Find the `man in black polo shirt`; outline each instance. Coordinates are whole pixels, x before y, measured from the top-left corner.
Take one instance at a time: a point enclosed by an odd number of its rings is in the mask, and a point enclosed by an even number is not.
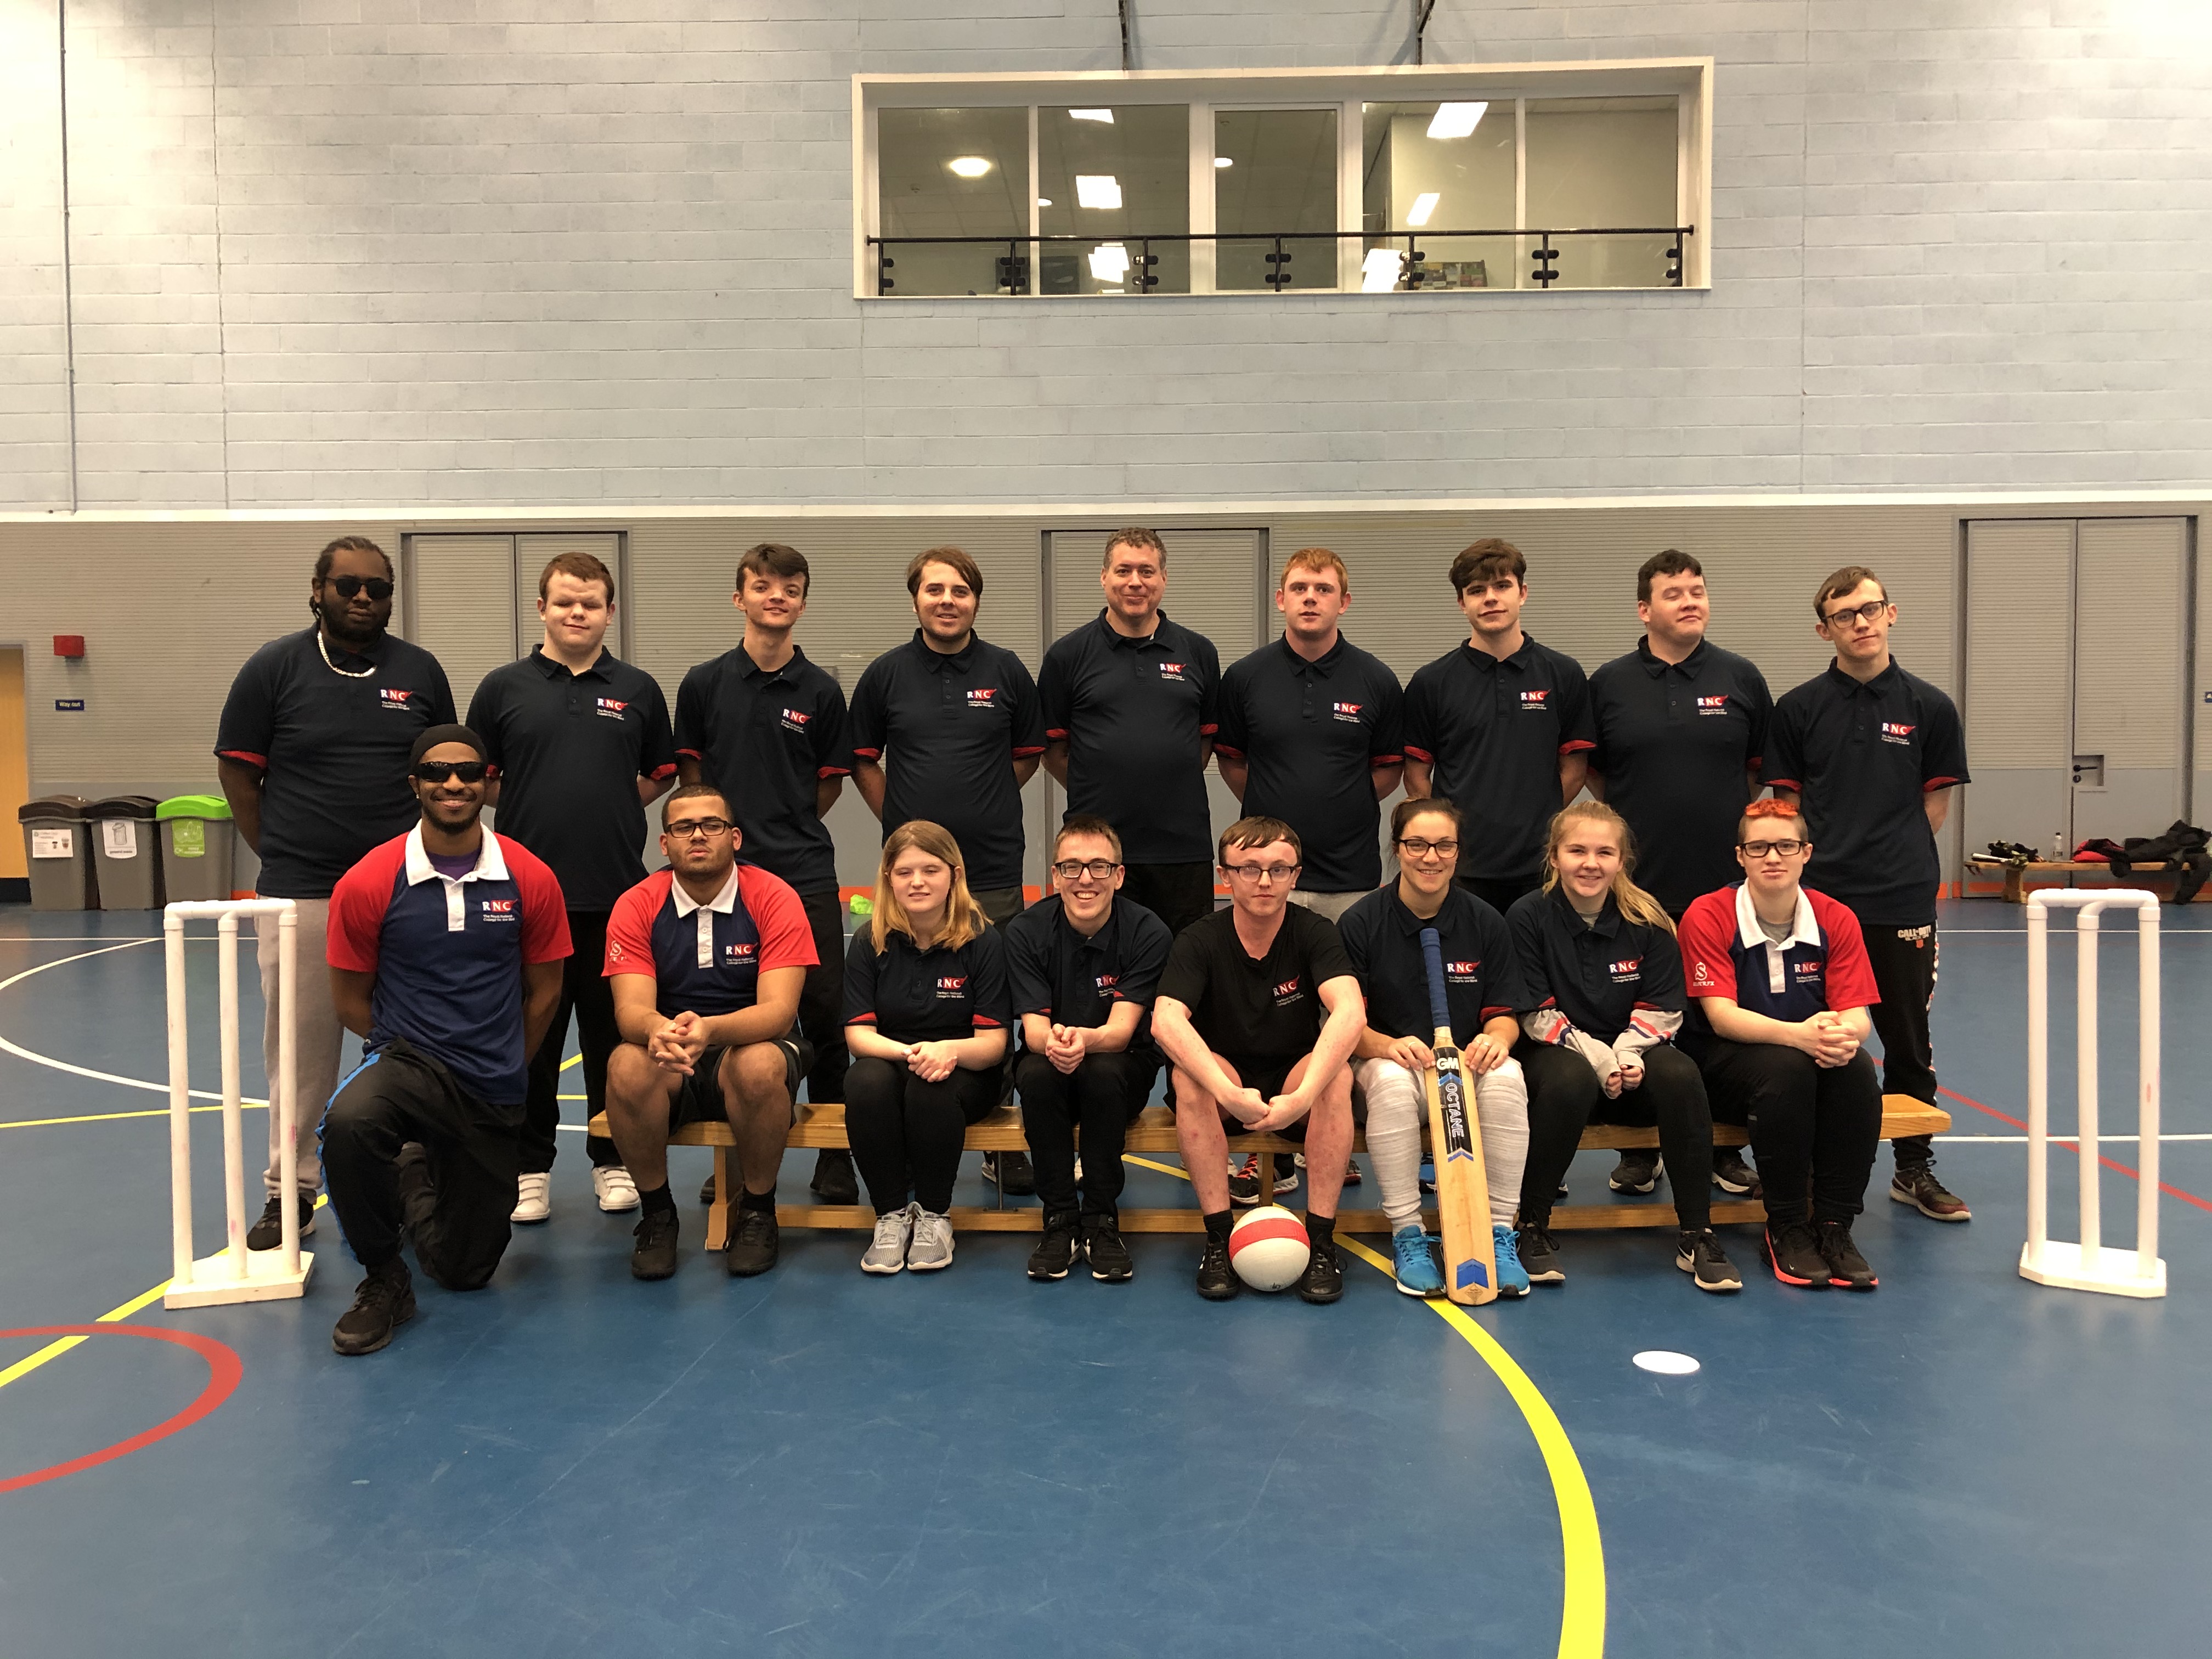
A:
[[[1467,819],[1459,880],[1500,912],[1540,883],[1545,832],[1553,815],[1582,790],[1593,739],[1585,677],[1577,661],[1528,637],[1519,622],[1527,597],[1525,558],[1511,544],[1489,538],[1468,546],[1453,562],[1449,578],[1457,603],[1471,625],[1468,641],[1415,672],[1407,688],[1404,708],[1405,787],[1410,798],[1442,794],[1460,806]]]
[[[618,896],[643,878],[644,806],[670,788],[677,769],[668,708],[658,682],[605,649],[603,641],[615,614],[614,579],[605,564],[588,553],[556,556],[541,574],[538,607],[544,638],[527,656],[487,675],[472,698],[467,722],[483,738],[499,777],[491,792],[501,831],[524,844],[552,868],[563,890],[572,945],[551,1025],[531,1062],[515,1222],[537,1223],[550,1217],[550,1173],[556,1155],[559,1076],[572,1011],[578,1028],[587,1122],[605,1110],[608,1059],[620,1042],[612,995],[600,969],[608,915]],[[611,1138],[587,1137],[595,1196],[602,1212],[635,1209],[638,1192]]]
[[[1600,666],[1589,681],[1596,745],[1589,757],[1589,793],[1620,811],[1634,836],[1634,878],[1679,921],[1693,899],[1741,880],[1733,850],[1740,811],[1758,790],[1772,703],[1765,677],[1749,660],[1712,646],[1705,636],[1711,611],[1700,563],[1688,554],[1668,548],[1648,559],[1638,571],[1638,613],[1647,631],[1635,650]],[[1613,1190],[1642,1194],[1654,1189],[1660,1161],[1656,1149],[1625,1151],[1609,1180]],[[1728,1193],[1757,1195],[1758,1176],[1735,1148],[1715,1147],[1712,1178]]]
[[[1338,621],[1351,605],[1348,573],[1340,557],[1327,549],[1305,549],[1291,555],[1276,592],[1275,605],[1285,617],[1285,635],[1236,662],[1224,673],[1216,749],[1220,773],[1249,815],[1279,817],[1298,830],[1304,864],[1292,899],[1335,921],[1381,883],[1378,802],[1396,790],[1403,770],[1400,684],[1389,666],[1342,637]]]
[[[1311,1260],[1297,1289],[1306,1302],[1331,1303],[1342,1295],[1342,1276],[1332,1232],[1352,1140],[1351,1056],[1364,1027],[1364,1006],[1353,969],[1333,921],[1287,901],[1297,881],[1301,854],[1297,832],[1279,820],[1247,817],[1223,833],[1218,852],[1232,904],[1186,929],[1176,940],[1154,1005],[1154,1039],[1170,1063],[1179,1145],[1204,1217],[1207,1239],[1196,1280],[1201,1297],[1226,1301],[1240,1291],[1229,1256],[1231,1212],[1225,1160],[1228,1133],[1273,1132],[1303,1141],[1306,1148]]]
[[[806,608],[811,579],[806,559],[787,545],[761,543],[741,556],[733,602],[746,619],[740,646],[688,672],[679,689],[673,730],[683,783],[709,782],[724,790],[742,831],[747,859],[781,878],[799,893],[813,933],[817,963],[808,974],[799,1003],[800,1029],[816,1056],[807,1083],[811,1100],[842,1102],[848,1058],[842,1030],[843,930],[832,837],[823,821],[853,767],[845,698],[835,678],[804,657],[791,638]],[[819,1153],[811,1188],[825,1203],[857,1203],[859,1186],[849,1152],[833,1149]],[[712,1177],[702,1201],[711,1201]]]
[[[325,950],[329,900],[337,879],[372,848],[407,830],[420,816],[407,776],[411,747],[421,732],[456,719],[445,672],[430,653],[387,634],[395,586],[392,563],[374,543],[350,535],[331,542],[316,558],[308,599],[313,625],[264,645],[238,672],[221,715],[215,748],[221,782],[240,836],[259,857],[258,894],[297,900],[298,954],[304,963],[319,960]],[[335,1004],[319,975],[296,1000],[295,1070],[298,1098],[316,1109],[299,1115],[297,1176],[300,1233],[313,1231],[315,1194],[322,1181],[316,1122],[336,1087],[343,1032]],[[264,1061],[270,1078],[278,1073],[277,928],[270,917],[259,927],[258,957],[264,1003]],[[281,1240],[277,1119],[271,1112],[264,1212],[247,1234],[249,1249],[274,1249]]]
[[[1055,837],[1051,868],[1056,892],[1018,915],[1006,928],[1007,970],[1024,1045],[1014,1069],[1043,1213],[1043,1238],[1027,1263],[1030,1279],[1062,1279],[1079,1252],[1102,1282],[1124,1282],[1133,1276],[1133,1262],[1118,1231],[1117,1200],[1123,1186],[1122,1150],[1127,1125],[1147,1101],[1159,1061],[1149,1032],[1149,1010],[1173,941],[1164,923],[1145,908],[1116,896],[1125,875],[1119,836],[1102,819],[1076,814],[1066,820]],[[1085,1158],[1079,1210],[1075,1133],[1079,1122]]]
[[[1069,811],[1104,818],[1121,835],[1127,860],[1125,897],[1152,911],[1175,933],[1212,911],[1213,870],[1205,771],[1212,752],[1221,669],[1212,641],[1176,623],[1158,609],[1167,586],[1167,553],[1158,535],[1148,529],[1129,528],[1109,536],[1100,576],[1106,605],[1097,618],[1066,634],[1047,651],[1038,684],[1046,720],[1045,768],[1067,790]]]
[[[1850,565],[1829,576],[1815,592],[1816,631],[1837,653],[1826,672],[1785,694],[1776,705],[1763,772],[1778,798],[1802,802],[1814,850],[1803,884],[1849,906],[1860,922],[1880,999],[1869,1012],[1883,1046],[1883,1089],[1934,1104],[1937,1091],[1928,1020],[1939,959],[1936,921],[1941,865],[1935,836],[1948,817],[1953,789],[1970,781],[1960,722],[1952,699],[1894,662],[1887,642],[1898,612],[1874,571]],[[1971,1209],[1934,1176],[1931,1136],[1898,1139],[1891,1197],[1938,1221],[1966,1221]]]
[[[942,824],[959,843],[971,894],[995,926],[1003,927],[1024,908],[1022,788],[1035,773],[1045,748],[1044,725],[1035,683],[1014,653],[980,640],[973,629],[982,590],[982,574],[969,556],[957,547],[939,547],[916,555],[907,570],[907,583],[919,623],[913,640],[878,657],[864,673],[852,699],[851,723],[854,782],[886,836],[909,819],[924,817]]]

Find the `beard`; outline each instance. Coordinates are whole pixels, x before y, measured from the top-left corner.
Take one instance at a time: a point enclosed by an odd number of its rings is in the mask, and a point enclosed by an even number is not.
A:
[[[333,594],[320,603],[311,605],[324,628],[332,639],[350,646],[364,645],[374,641],[386,632],[386,623],[373,616],[363,623],[356,625],[351,618],[349,602]]]

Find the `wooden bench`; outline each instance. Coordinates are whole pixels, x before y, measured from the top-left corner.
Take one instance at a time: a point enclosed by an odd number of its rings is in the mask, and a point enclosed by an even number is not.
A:
[[[733,1135],[726,1121],[682,1125],[672,1136],[670,1144],[713,1147],[716,1186],[705,1243],[710,1252],[726,1248],[734,1176]],[[1556,1231],[1673,1226],[1675,1215],[1670,1200],[1656,1196],[1650,1200],[1555,1207],[1551,1222]],[[1042,1212],[1035,1204],[1007,1205],[1003,1199],[994,1206],[956,1206],[950,1214],[957,1231],[1039,1231]],[[802,1104],[787,1144],[793,1148],[848,1148],[842,1104]],[[1951,1127],[1950,1114],[1901,1094],[1884,1097],[1883,1139],[1944,1133]],[[873,1226],[875,1212],[866,1205],[778,1205],[778,1222],[782,1227],[866,1229]],[[1128,1154],[1180,1154],[1174,1115],[1164,1105],[1146,1109],[1131,1126],[1124,1146]],[[1000,1109],[968,1128],[964,1146],[973,1152],[1027,1152],[1018,1109]],[[1202,1214],[1194,1206],[1121,1209],[1119,1222],[1123,1232],[1202,1232]],[[1657,1149],[1657,1130],[1593,1123],[1583,1133],[1579,1150]],[[1231,1142],[1231,1152],[1259,1152],[1264,1182],[1272,1176],[1273,1158],[1301,1151],[1300,1143],[1268,1134],[1240,1136]],[[1711,1207],[1714,1224],[1764,1224],[1765,1206],[1757,1200],[1717,1199]],[[1389,1224],[1379,1209],[1340,1211],[1337,1229],[1350,1233],[1389,1234]],[[1741,1127],[1716,1123],[1714,1139],[1722,1146],[1743,1146],[1749,1138]],[[604,1114],[591,1121],[592,1133],[608,1133]],[[1365,1151],[1364,1133],[1355,1133],[1354,1152]]]
[[[1969,858],[1967,866],[1970,872],[1987,877],[2002,875],[2002,898],[2008,903],[2025,905],[2027,878],[2039,877],[2062,878],[2069,887],[2077,873],[2100,873],[2111,878],[2115,886],[2138,885],[2148,880],[2176,880],[2182,872],[2156,868],[2135,867],[2125,878],[2118,877],[2106,860],[2033,861],[2024,864],[2003,863],[1990,858]]]

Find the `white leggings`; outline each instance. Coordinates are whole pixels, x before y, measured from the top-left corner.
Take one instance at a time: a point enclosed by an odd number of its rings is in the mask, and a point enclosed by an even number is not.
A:
[[[1366,1141],[1380,1191],[1382,1208],[1394,1231],[1420,1224],[1419,1176],[1421,1126],[1427,1109],[1422,1079],[1392,1060],[1379,1058],[1356,1062],[1353,1077],[1364,1099]],[[1510,1059],[1475,1080],[1475,1107],[1486,1166],[1493,1224],[1511,1224],[1515,1219],[1528,1145],[1527,1092],[1521,1066]]]

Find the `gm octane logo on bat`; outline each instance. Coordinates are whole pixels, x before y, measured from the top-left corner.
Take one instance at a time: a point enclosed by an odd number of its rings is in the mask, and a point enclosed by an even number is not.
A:
[[[1487,1177],[1472,1101],[1451,1027],[1439,934],[1435,927],[1423,927],[1419,938],[1426,973],[1434,1032],[1431,1046],[1436,1062],[1425,1074],[1443,1255],[1446,1293],[1451,1301],[1465,1305],[1483,1305],[1497,1298],[1498,1285],[1495,1239],[1489,1219]]]

